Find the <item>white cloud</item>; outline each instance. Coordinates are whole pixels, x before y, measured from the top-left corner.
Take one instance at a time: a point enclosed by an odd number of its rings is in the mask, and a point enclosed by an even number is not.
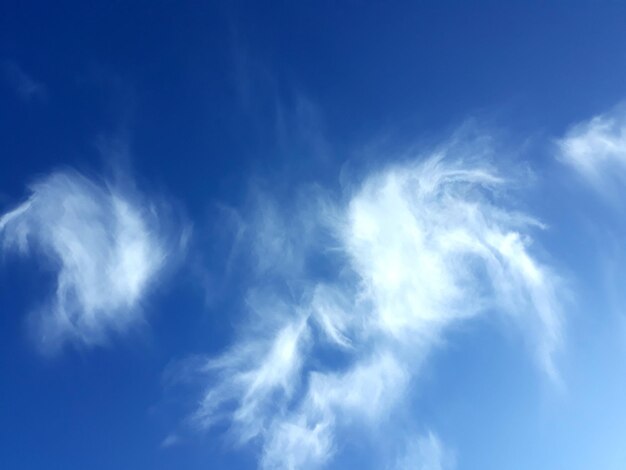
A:
[[[244,336],[220,358],[207,360],[205,370],[214,372],[198,414],[210,417],[199,422],[207,428],[222,418],[232,424],[231,431],[242,442],[255,438],[263,447],[260,465],[264,468],[316,468],[331,460],[342,442],[342,433],[354,425],[374,433],[385,426],[393,409],[404,403],[411,385],[419,375],[421,364],[452,325],[489,312],[506,314],[532,335],[534,356],[547,373],[555,377],[554,355],[561,342],[562,312],[556,295],[560,279],[533,255],[529,231],[541,227],[535,220],[503,206],[500,196],[509,182],[488,165],[475,160],[469,162],[443,152],[417,162],[399,165],[369,175],[342,203],[329,204],[328,198],[315,210],[305,210],[298,216],[307,223],[284,224],[278,240],[288,238],[297,250],[309,251],[303,259],[330,259],[338,268],[334,277],[321,279],[302,262],[294,272],[284,272],[285,284],[303,286],[279,302],[261,301],[263,314],[258,314],[258,302],[251,298],[256,334]],[[437,468],[437,440],[431,436],[417,443],[418,450],[431,456],[425,469]],[[306,239],[317,231],[297,232],[300,226],[322,225],[332,236],[327,244]],[[324,359],[331,350],[337,359]]]
[[[558,158],[564,163],[571,166],[584,178],[599,191],[604,192],[611,190],[613,185],[617,182],[623,183],[626,179],[626,108],[620,106],[605,114],[598,115],[589,120],[574,125],[566,132],[565,136],[557,141],[559,152]]]
[[[112,186],[94,182],[73,171],[54,173],[34,183],[28,200],[0,218],[0,239],[3,251],[17,251],[22,254],[33,252],[46,258],[57,272],[55,293],[34,315],[37,336],[45,350],[55,350],[67,341],[88,346],[103,343],[111,331],[121,332],[142,318],[140,304],[144,295],[166,263],[169,248],[161,230],[164,226],[154,207],[143,207],[136,198]]]
[[[260,463],[261,468],[277,468],[293,470],[311,468],[317,468],[320,462],[326,461],[333,449],[330,430],[331,423],[321,421],[311,425],[301,418],[275,419],[267,433],[267,437]]]
[[[226,408],[230,410],[232,423],[237,432],[239,443],[244,443],[264,432],[271,420],[271,416],[285,412],[283,403],[289,400],[298,384],[302,363],[301,349],[305,347],[309,330],[304,320],[298,318],[289,321],[277,331],[271,331],[262,339],[250,339],[220,358],[210,361],[203,366],[205,372],[215,371],[219,376],[221,382],[209,389],[194,417],[194,421],[201,427],[209,427],[222,417]]]
[[[261,464],[263,468],[316,468],[330,459],[335,451],[334,441],[339,427],[354,425],[375,425],[404,394],[409,379],[410,371],[406,370],[407,364],[400,363],[392,352],[376,352],[370,357],[361,357],[349,370],[334,372],[310,371],[308,388],[299,406],[284,418],[274,420],[268,431]],[[285,454],[289,463],[284,462]],[[288,455],[284,449],[289,449]]]

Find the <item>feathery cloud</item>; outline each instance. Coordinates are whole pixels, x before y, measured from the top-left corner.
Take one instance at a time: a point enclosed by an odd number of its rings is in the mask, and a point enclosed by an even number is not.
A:
[[[111,331],[121,332],[142,318],[140,304],[147,290],[154,282],[167,261],[170,248],[162,230],[164,224],[154,206],[142,206],[138,198],[111,185],[94,182],[74,171],[54,172],[31,185],[28,200],[0,218],[0,240],[3,252],[16,251],[22,254],[34,253],[49,260],[57,271],[56,291],[34,315],[37,336],[45,350],[55,350],[67,341],[87,346],[103,343]]]
[[[208,359],[199,369],[211,377],[194,422],[203,429],[225,420],[240,444],[254,440],[262,445],[261,468],[315,468],[329,461],[341,446],[342,433],[354,426],[374,431],[385,426],[390,412],[404,403],[425,359],[452,325],[486,313],[506,314],[531,334],[534,355],[541,367],[552,377],[558,377],[553,358],[561,343],[562,313],[557,296],[559,277],[533,256],[530,232],[542,225],[526,215],[508,209],[498,198],[509,182],[484,162],[447,154],[445,149],[431,157],[374,172],[338,203],[329,197],[318,204],[309,204],[290,225],[277,221],[268,225],[285,231],[267,242],[271,248],[287,239],[294,245],[289,254],[303,252],[298,268],[282,274],[291,294],[252,295],[247,299],[255,318],[250,322],[255,334],[244,334],[231,349],[216,359]],[[307,260],[328,258],[339,265],[334,275],[322,277],[307,267]],[[428,437],[418,448],[437,448],[439,442]],[[311,241],[320,231],[310,230],[311,225],[321,226],[327,237]],[[424,468],[442,468],[436,463]],[[261,230],[262,239],[270,232]]]

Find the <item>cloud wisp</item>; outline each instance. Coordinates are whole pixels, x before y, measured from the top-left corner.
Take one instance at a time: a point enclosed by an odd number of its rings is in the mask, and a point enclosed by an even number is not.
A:
[[[111,332],[122,332],[142,318],[141,301],[166,264],[171,247],[163,231],[165,221],[160,219],[155,206],[143,206],[138,197],[113,186],[93,181],[74,171],[64,171],[50,174],[31,185],[29,199],[0,218],[0,246],[4,252],[33,253],[46,259],[56,272],[56,290],[32,316],[36,337],[45,351],[55,351],[67,341],[84,346],[103,344]]]
[[[558,149],[558,160],[571,167],[598,191],[604,194],[610,193],[617,184],[623,185],[626,181],[626,107],[621,105],[606,113],[598,115],[586,121],[578,123],[570,128],[562,138],[556,141]]]
[[[451,470],[455,468],[455,463],[454,454],[444,446],[440,439],[431,431],[423,435],[413,436],[407,440],[407,444],[404,453],[390,469],[397,470]]]
[[[19,65],[12,61],[5,60],[0,64],[7,82],[23,100],[28,101],[37,97],[41,98],[46,96],[46,87],[41,83],[37,81],[23,70]]]
[[[320,197],[316,204],[306,204],[294,223],[272,222],[289,233],[279,234],[282,249],[303,261],[287,264],[293,269],[279,270],[288,289],[254,288],[248,297],[251,316],[249,329],[222,356],[201,361],[195,372],[206,378],[208,384],[202,400],[191,421],[204,430],[224,421],[230,424],[230,434],[240,444],[255,442],[261,446],[261,468],[316,468],[329,461],[342,449],[344,432],[351,429],[385,430],[401,439],[389,417],[406,399],[420,372],[420,365],[454,325],[486,313],[506,315],[529,334],[534,358],[551,377],[558,377],[553,359],[562,341],[562,310],[557,298],[558,276],[534,256],[530,233],[542,225],[522,213],[508,209],[502,196],[510,182],[481,159],[465,159],[446,149],[431,156],[373,172],[342,198]],[[417,449],[435,448],[430,468],[441,468],[435,451],[439,441],[428,438],[417,443]],[[325,262],[336,267],[334,274],[321,276],[308,266]],[[262,264],[282,263],[280,255]],[[276,211],[265,211],[273,217],[281,217]],[[256,253],[275,252],[256,248]]]

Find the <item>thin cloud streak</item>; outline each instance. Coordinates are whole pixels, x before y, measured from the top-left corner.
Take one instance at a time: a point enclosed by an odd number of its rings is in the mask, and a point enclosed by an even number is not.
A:
[[[103,344],[111,332],[123,332],[142,319],[141,301],[166,264],[170,247],[160,231],[164,226],[155,208],[142,206],[138,199],[116,187],[95,182],[74,171],[55,172],[31,185],[28,200],[0,218],[0,242],[3,251],[38,255],[51,262],[57,271],[55,292],[32,317],[36,337],[45,351],[55,351],[66,342],[84,346]]]
[[[277,220],[268,225],[286,231],[268,242],[270,248],[290,240],[290,258],[341,260],[335,275],[322,279],[308,271],[305,262],[286,264],[294,269],[280,269],[291,295],[249,296],[254,334],[242,335],[231,349],[216,359],[207,359],[197,373],[208,374],[206,393],[192,421],[203,430],[225,421],[231,424],[230,431],[240,445],[254,440],[262,445],[261,468],[316,468],[328,462],[341,448],[343,433],[356,426],[375,434],[379,428],[401,436],[388,421],[391,412],[405,402],[423,363],[453,325],[487,313],[505,314],[531,335],[532,354],[549,376],[559,379],[554,357],[561,345],[563,316],[556,294],[561,284],[557,275],[533,256],[530,232],[542,226],[526,215],[507,209],[498,199],[510,182],[482,160],[466,159],[454,149],[444,149],[435,155],[372,173],[339,203],[323,196],[317,205],[309,203],[290,226]],[[282,260],[273,256],[258,263],[265,268]],[[321,231],[309,229],[313,224],[324,228],[327,237],[312,241]],[[277,253],[259,249],[258,240],[254,253]],[[341,359],[323,360],[329,352]]]

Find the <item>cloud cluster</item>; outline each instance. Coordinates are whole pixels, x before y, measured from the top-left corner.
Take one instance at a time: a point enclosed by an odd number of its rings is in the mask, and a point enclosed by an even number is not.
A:
[[[55,172],[33,184],[28,201],[0,217],[0,241],[3,252],[16,251],[22,254],[34,252],[48,260],[57,273],[55,293],[33,316],[37,336],[45,350],[55,350],[67,341],[88,346],[103,343],[111,331],[121,332],[141,318],[140,303],[147,290],[156,279],[167,259],[169,247],[161,229],[163,225],[155,208],[143,206],[137,197],[112,186],[95,182],[73,171]]]
[[[533,255],[529,232],[542,226],[530,217],[506,208],[500,197],[509,182],[480,159],[464,159],[444,152],[372,173],[341,200],[310,205],[298,217],[306,223],[274,221],[268,226],[283,228],[278,240],[268,240],[270,248],[288,243],[287,252],[318,264],[326,258],[336,269],[333,275],[318,276],[304,262],[287,264],[294,269],[281,272],[290,288],[265,295],[254,289],[248,299],[254,326],[219,358],[206,359],[198,369],[207,376],[208,386],[194,418],[195,425],[206,429],[224,421],[230,424],[231,433],[241,445],[253,441],[261,444],[261,468],[315,468],[329,461],[341,448],[343,433],[350,429],[382,429],[391,412],[404,402],[425,358],[442,340],[445,333],[455,324],[486,313],[506,314],[530,334],[534,356],[547,373],[555,377],[554,355],[561,342],[562,312],[557,296],[559,278]],[[275,254],[262,264],[282,263],[276,250],[257,251]],[[327,236],[311,241],[321,231],[309,230],[312,225],[323,227]],[[306,233],[292,233],[305,225]],[[442,468],[436,464],[424,468]]]

